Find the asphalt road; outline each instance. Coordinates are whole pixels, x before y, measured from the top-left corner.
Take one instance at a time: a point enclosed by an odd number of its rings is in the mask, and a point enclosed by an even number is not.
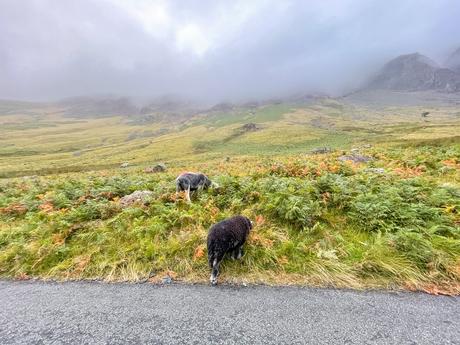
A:
[[[363,292],[338,290],[283,287],[219,287],[179,285],[158,286],[147,284],[109,284],[89,282],[67,283],[17,282],[0,280],[0,344],[227,344],[460,344],[460,298],[411,293]]]

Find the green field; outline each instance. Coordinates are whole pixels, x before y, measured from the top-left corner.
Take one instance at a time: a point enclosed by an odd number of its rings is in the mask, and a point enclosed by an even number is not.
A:
[[[241,261],[226,260],[221,270],[220,282],[298,284],[360,288],[369,287],[401,288],[455,294],[460,292],[460,124],[460,107],[455,104],[369,106],[345,100],[324,98],[306,103],[269,104],[199,114],[179,121],[165,121],[136,125],[135,117],[71,118],[54,105],[15,102],[3,103],[0,109],[0,276],[22,279],[33,277],[63,279],[103,279],[111,281],[158,281],[167,274],[177,280],[206,282],[209,274],[205,247],[207,230],[215,222],[235,214],[245,214],[256,223],[246,246],[246,253]],[[202,171],[221,186],[196,196],[192,204],[184,202],[183,196],[176,197],[174,179],[183,170]],[[137,190],[153,191],[148,203],[122,208],[118,199]],[[167,164],[167,172],[147,174],[143,169],[160,162]],[[370,162],[356,163],[337,158],[357,154],[370,158]],[[332,151],[324,154],[311,154],[317,147],[328,147]],[[257,130],[245,130],[243,125],[255,122]],[[430,111],[429,117],[421,117],[422,111]],[[119,168],[122,162],[129,162],[128,168]]]

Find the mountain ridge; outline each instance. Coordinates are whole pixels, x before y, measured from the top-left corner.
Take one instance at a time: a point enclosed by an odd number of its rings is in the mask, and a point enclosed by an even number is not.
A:
[[[387,62],[381,69],[367,84],[363,89],[378,89],[404,91],[412,91],[435,90],[450,92],[456,92],[460,91],[460,73],[445,67],[441,66],[433,60],[426,56],[417,52],[415,53],[401,55]]]

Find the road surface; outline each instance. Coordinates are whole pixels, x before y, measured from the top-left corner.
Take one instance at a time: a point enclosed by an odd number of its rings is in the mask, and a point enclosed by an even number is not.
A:
[[[420,293],[359,292],[343,290],[282,287],[218,287],[186,285],[114,284],[87,282],[56,283],[29,281],[0,281],[0,344],[228,344],[460,344],[460,297],[432,296]]]

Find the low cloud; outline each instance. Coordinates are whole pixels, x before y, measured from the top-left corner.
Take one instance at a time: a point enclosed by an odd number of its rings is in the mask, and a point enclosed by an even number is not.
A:
[[[332,0],[319,2],[293,1],[212,1],[82,0],[2,0],[0,6],[0,98],[49,100],[78,95],[101,94],[116,94],[145,99],[171,94],[209,101],[253,99],[282,96],[292,93],[322,91],[332,93],[339,93],[356,87],[387,60],[398,55],[417,51],[441,62],[449,52],[460,46],[460,3],[455,0],[426,1],[422,0],[384,1],[360,0]]]

